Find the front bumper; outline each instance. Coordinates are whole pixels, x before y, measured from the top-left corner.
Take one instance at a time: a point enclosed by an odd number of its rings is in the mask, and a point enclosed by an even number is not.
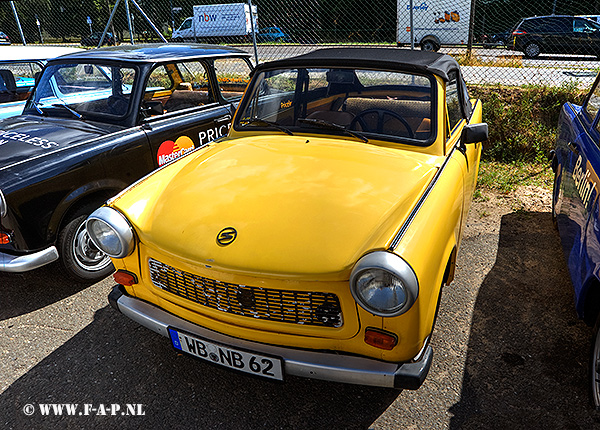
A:
[[[0,272],[5,272],[20,273],[38,268],[55,261],[60,257],[56,248],[57,247],[52,246],[46,249],[33,253],[16,256],[0,252]]]
[[[285,374],[330,381],[355,384],[414,390],[419,388],[427,375],[431,365],[433,353],[431,346],[427,344],[417,356],[414,362],[395,364],[362,357],[315,351],[295,349],[259,343],[233,337],[209,330],[178,317],[142,300],[129,296],[121,285],[116,285],[109,295],[109,301],[112,307],[142,325],[164,336],[169,338],[168,327],[171,326],[212,341],[233,347],[281,357],[284,363]]]

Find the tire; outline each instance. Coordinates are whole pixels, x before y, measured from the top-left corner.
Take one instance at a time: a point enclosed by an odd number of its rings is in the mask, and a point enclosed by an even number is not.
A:
[[[591,395],[591,400],[592,404],[597,411],[600,411],[600,317],[599,317],[594,327],[591,349],[589,368],[590,369],[589,376]]]
[[[559,194],[558,185],[559,187],[558,166],[554,170],[554,176],[552,194],[552,204],[551,209],[552,221],[555,229],[558,229],[557,219],[556,204]]]
[[[420,43],[420,46],[422,51],[426,51],[435,52],[439,50],[439,46],[432,40],[425,40]]]
[[[85,229],[85,222],[89,214],[97,207],[87,206],[74,214],[69,220],[59,234],[58,245],[60,258],[67,275],[73,279],[80,282],[93,283],[100,281],[109,275],[114,271],[114,267],[109,257],[97,248],[92,242]]]
[[[541,49],[538,43],[535,42],[531,42],[526,45],[524,49],[524,53],[527,58],[534,58],[538,57],[541,52]]]

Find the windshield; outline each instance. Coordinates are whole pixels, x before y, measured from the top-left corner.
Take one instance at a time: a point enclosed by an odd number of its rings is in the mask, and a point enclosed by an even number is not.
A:
[[[421,145],[429,143],[433,137],[432,132],[432,86],[433,79],[426,76],[402,72],[347,68],[333,69],[294,69],[268,70],[257,75],[249,97],[236,121],[235,128],[241,130],[273,128],[288,133],[313,133],[342,134],[360,138],[366,141],[370,139],[389,140]]]
[[[122,117],[126,115],[129,109],[131,92],[136,74],[135,69],[113,65],[85,64],[65,64],[53,65],[46,68],[34,92],[33,96],[28,102],[25,108],[25,113],[55,116],[64,116],[77,117],[81,119],[99,117]]]

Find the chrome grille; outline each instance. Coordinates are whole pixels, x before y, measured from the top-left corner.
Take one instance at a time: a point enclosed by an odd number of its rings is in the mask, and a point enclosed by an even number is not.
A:
[[[179,270],[153,259],[149,259],[149,266],[152,283],[157,287],[183,298],[187,299],[204,306],[224,312],[259,319],[306,325],[332,327],[339,327],[343,324],[341,309],[338,297],[331,293],[271,289],[228,283],[203,277]]]

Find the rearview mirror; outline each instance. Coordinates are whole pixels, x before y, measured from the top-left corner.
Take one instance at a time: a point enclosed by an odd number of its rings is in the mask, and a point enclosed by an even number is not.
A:
[[[482,142],[488,140],[488,123],[479,123],[477,124],[471,124],[464,127],[462,131],[461,140],[463,144]]]

